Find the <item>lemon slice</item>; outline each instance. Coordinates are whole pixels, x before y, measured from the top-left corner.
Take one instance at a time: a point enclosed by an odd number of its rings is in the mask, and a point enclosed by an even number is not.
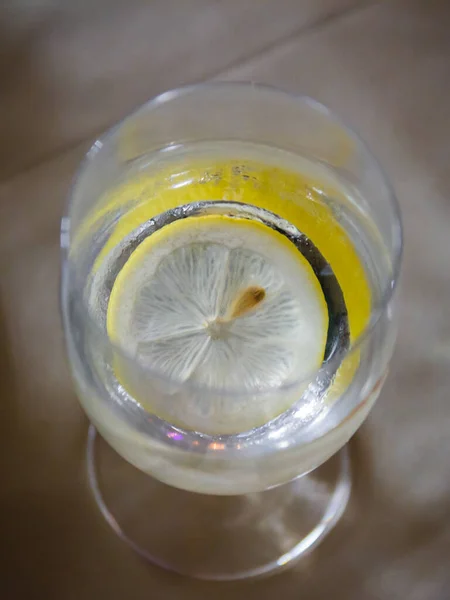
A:
[[[111,339],[151,371],[178,384],[189,381],[213,395],[231,392],[246,394],[275,390],[285,384],[303,379],[323,363],[328,327],[328,310],[321,287],[310,265],[293,243],[281,234],[260,222],[220,215],[206,215],[178,220],[161,228],[144,240],[131,255],[118,275],[111,292],[107,313],[107,330]],[[227,423],[224,414],[228,411],[222,396],[211,417],[218,422],[208,429],[222,432],[235,430],[237,423]],[[246,411],[246,428],[259,425],[255,420],[261,418],[260,409],[249,405],[246,410],[240,410],[240,419]],[[280,406],[281,398],[277,395],[272,406],[265,409],[265,418],[271,419],[287,407]],[[171,419],[186,425],[182,398],[175,413],[171,409]],[[127,389],[126,375],[121,375],[122,383]],[[135,398],[145,405],[152,400]],[[196,428],[195,419],[187,424]]]

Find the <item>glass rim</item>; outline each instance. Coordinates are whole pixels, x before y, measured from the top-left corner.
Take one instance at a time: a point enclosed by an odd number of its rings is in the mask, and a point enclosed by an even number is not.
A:
[[[357,353],[360,348],[373,333],[396,290],[399,278],[403,251],[403,227],[400,207],[392,185],[378,161],[362,138],[337,115],[325,105],[306,95],[289,92],[271,85],[252,82],[215,81],[183,86],[165,91],[141,105],[107,130],[95,140],[85,154],[74,175],[68,192],[61,227],[62,278],[61,283],[64,289],[70,245],[70,224],[67,232],[67,224],[70,220],[70,210],[73,204],[75,192],[85,172],[103,146],[111,140],[129,120],[141,114],[187,95],[213,89],[253,89],[287,98],[308,106],[314,110],[323,114],[336,124],[366,153],[385,187],[393,212],[392,221],[394,245],[390,256],[392,270],[381,290],[379,301],[371,306],[369,319],[364,328],[343,353],[330,359],[341,363],[350,356]],[[135,362],[146,375],[172,385],[177,384],[193,391],[216,393],[224,397],[230,396],[237,397],[260,396],[292,390],[300,385],[312,382],[324,371],[324,364],[308,373],[305,377],[274,387],[242,391],[234,389],[224,389],[196,384],[192,382],[177,380],[140,363],[135,356],[131,356],[121,347],[114,343],[92,315],[86,304],[82,301],[89,322],[106,344],[126,360]],[[331,361],[325,365],[330,369]],[[62,309],[64,314],[64,301],[62,296],[63,305]]]

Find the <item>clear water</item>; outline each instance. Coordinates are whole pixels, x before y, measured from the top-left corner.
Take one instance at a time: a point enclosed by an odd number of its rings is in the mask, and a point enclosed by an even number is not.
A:
[[[104,214],[76,248],[73,242],[63,281],[63,301],[70,354],[81,400],[87,412],[100,431],[120,453],[138,467],[173,485],[209,493],[238,493],[252,489],[262,489],[287,480],[314,467],[336,451],[350,436],[364,417],[371,404],[342,424],[343,417],[348,411],[348,405],[357,403],[358,380],[367,376],[363,354],[351,385],[340,400],[330,405],[326,396],[349,345],[349,331],[347,309],[340,285],[331,267],[311,240],[291,224],[274,214],[259,208],[234,202],[192,202],[161,214],[137,227],[110,252],[99,269],[93,271],[93,266],[122,215],[135,206],[132,198],[129,204]],[[323,370],[305,387],[294,389],[290,407],[270,422],[251,430],[224,436],[212,436],[199,431],[185,431],[145,410],[118,381],[113,368],[114,352],[105,339],[106,314],[110,293],[117,275],[134,249],[153,232],[174,220],[212,212],[261,221],[289,238],[310,263],[323,289],[329,312],[329,328]],[[351,238],[364,265],[375,302],[381,292],[379,283],[387,267],[380,258],[380,248],[352,187],[317,164],[281,151],[237,143],[225,144],[197,144],[142,158],[127,165],[110,188],[143,172],[152,174],[165,166],[196,157],[215,156],[219,160],[235,157],[271,164],[311,174],[311,178],[332,179],[332,185],[345,190],[345,202],[321,196]],[[167,386],[167,382],[159,383],[152,378],[148,382],[163,399],[175,394]],[[182,392],[198,401],[203,393],[205,402],[212,400],[209,391],[193,389]]]

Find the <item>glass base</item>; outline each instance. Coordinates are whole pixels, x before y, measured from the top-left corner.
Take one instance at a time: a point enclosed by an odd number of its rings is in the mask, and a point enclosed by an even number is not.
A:
[[[264,575],[286,567],[315,548],[338,521],[346,507],[351,491],[350,461],[346,447],[314,471],[289,483],[266,491],[238,496],[223,496],[203,495],[174,488],[162,483],[137,469],[122,458],[106,443],[91,424],[88,435],[87,462],[89,481],[96,501],[104,516],[116,533],[143,557],[161,567],[184,575],[207,580],[235,580]]]

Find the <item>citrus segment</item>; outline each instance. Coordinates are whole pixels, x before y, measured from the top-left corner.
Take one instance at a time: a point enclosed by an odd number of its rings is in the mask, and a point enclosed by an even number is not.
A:
[[[285,236],[259,222],[219,215],[208,215],[178,220],[163,227],[145,239],[133,252],[118,275],[111,293],[107,315],[107,330],[112,340],[153,372],[180,383],[187,381],[218,391],[238,389],[244,392],[266,391],[306,377],[322,365],[328,329],[328,311],[321,287],[308,262]]]

